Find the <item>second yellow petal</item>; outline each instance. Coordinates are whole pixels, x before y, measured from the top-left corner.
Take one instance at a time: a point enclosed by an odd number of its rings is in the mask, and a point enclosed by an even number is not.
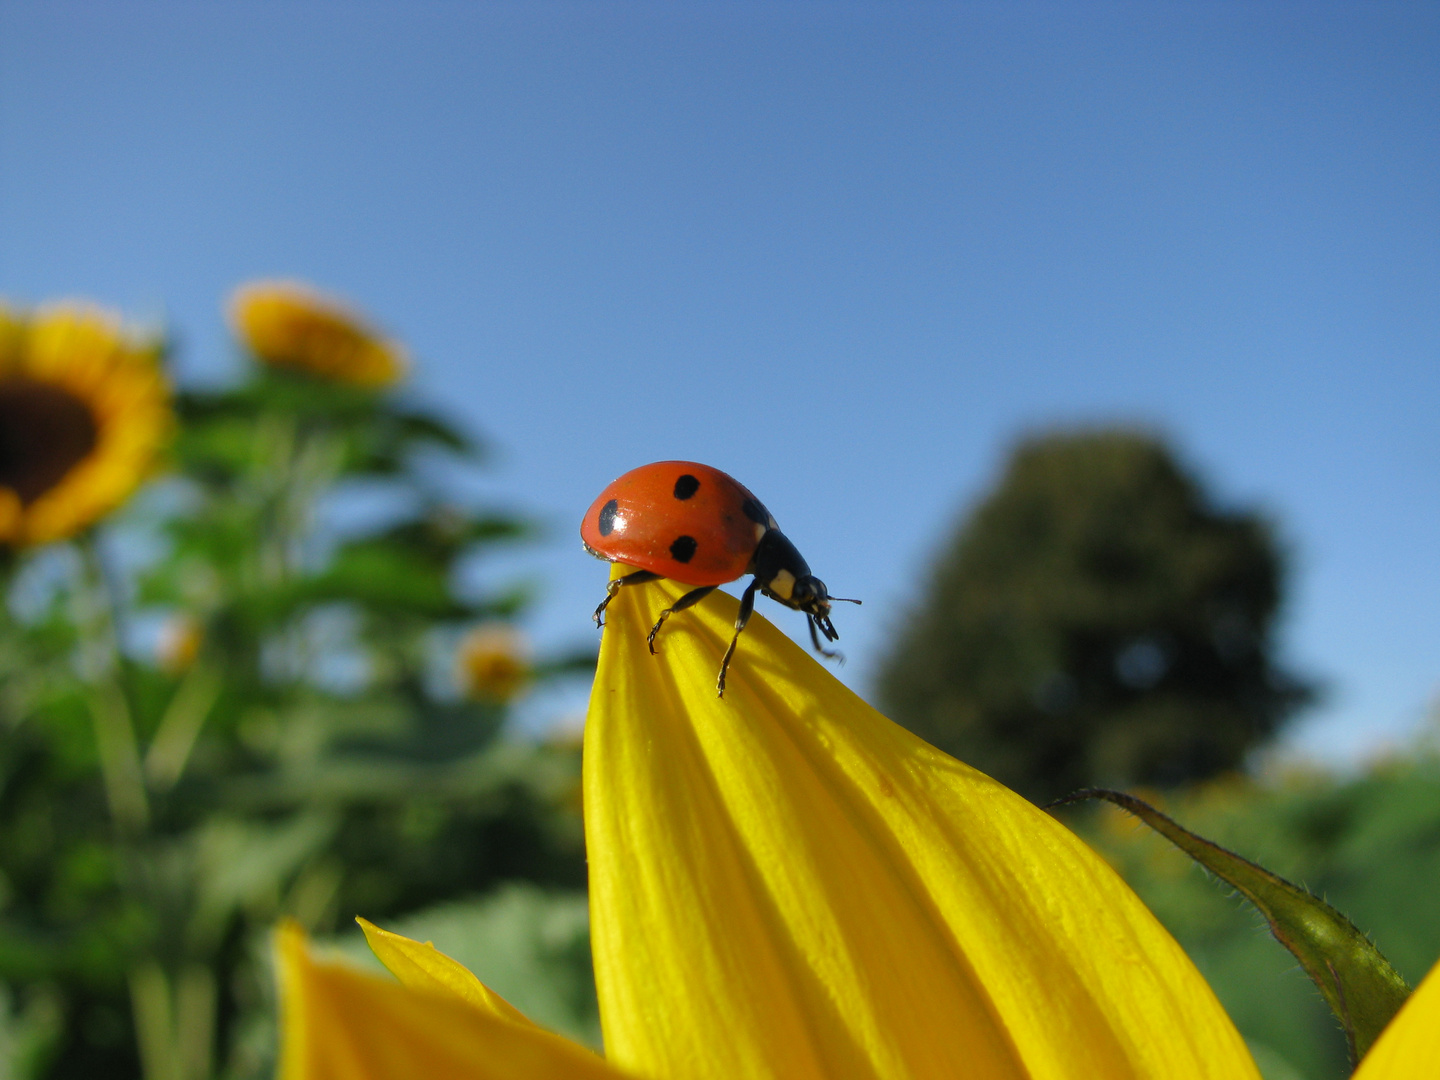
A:
[[[457,961],[441,952],[428,942],[421,943],[378,927],[363,918],[357,918],[372,952],[401,983],[410,988],[451,995],[469,1005],[492,1015],[514,1022],[534,1026],[532,1021]]]
[[[311,956],[301,931],[293,925],[280,928],[278,940],[283,1040],[279,1080],[596,1080],[627,1080],[589,1051],[535,1026],[500,1018],[448,993],[428,992],[374,977],[341,964],[319,961]]]

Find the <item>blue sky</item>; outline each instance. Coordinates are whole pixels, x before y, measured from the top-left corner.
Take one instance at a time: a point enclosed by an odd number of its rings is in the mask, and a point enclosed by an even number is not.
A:
[[[1300,749],[1344,763],[1411,732],[1440,690],[1440,124],[1440,6],[1415,4],[392,3],[0,3],[0,293],[25,302],[83,294],[176,329],[182,373],[208,379],[232,369],[219,303],[233,285],[252,276],[298,276],[350,296],[411,346],[419,361],[412,391],[493,440],[501,452],[474,492],[534,512],[555,526],[545,550],[489,570],[540,574],[547,592],[530,625],[542,646],[594,641],[587,621],[606,576],[573,539],[579,515],[608,479],[642,462],[678,456],[719,465],[757,491],[833,590],[867,600],[837,617],[851,661],[841,676],[863,691],[934,550],[988,485],[1016,436],[1037,426],[1119,421],[1165,431],[1226,503],[1263,508],[1278,524],[1296,571],[1281,636],[1293,665],[1326,681],[1330,694],[1291,736]],[[767,614],[798,636],[804,621],[767,603]]]

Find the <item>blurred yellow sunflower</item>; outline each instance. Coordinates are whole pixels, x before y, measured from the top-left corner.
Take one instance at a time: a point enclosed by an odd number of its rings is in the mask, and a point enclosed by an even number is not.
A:
[[[345,302],[297,281],[253,281],[238,288],[232,295],[228,309],[234,332],[259,359],[274,367],[287,368],[334,381],[375,388],[392,384],[402,376],[409,362],[403,345],[386,338]]]
[[[456,658],[456,677],[466,695],[474,699],[502,703],[510,701],[526,688],[532,674],[525,638],[514,628],[504,623],[489,623],[474,627],[460,643]]]
[[[123,503],[152,469],[174,423],[168,384],[160,364],[161,341],[127,333],[117,315],[85,303],[65,302],[24,315],[0,303],[0,544],[18,548],[55,541],[74,535]]]

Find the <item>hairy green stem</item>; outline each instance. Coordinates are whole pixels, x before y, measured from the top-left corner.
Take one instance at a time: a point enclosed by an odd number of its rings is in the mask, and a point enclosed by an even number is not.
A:
[[[1346,1035],[1353,1066],[1357,1065],[1407,998],[1411,990],[1374,944],[1339,911],[1304,889],[1190,831],[1140,799],[1125,793],[1103,789],[1085,789],[1048,805],[1052,807],[1089,799],[1105,800],[1132,813],[1250,901],[1265,918],[1274,937],[1294,955],[1331,1008]]]

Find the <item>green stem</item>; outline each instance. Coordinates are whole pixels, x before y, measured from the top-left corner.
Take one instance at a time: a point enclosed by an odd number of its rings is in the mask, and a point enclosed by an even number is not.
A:
[[[285,488],[281,518],[290,574],[296,574],[302,569],[305,543],[313,532],[315,504],[324,493],[333,486],[343,467],[344,451],[342,440],[326,427],[311,427],[301,431],[295,442],[289,463],[288,482]]]
[[[187,964],[173,981],[155,960],[146,960],[133,968],[129,977],[131,999],[145,1080],[206,1080],[212,1074],[217,988],[213,972],[202,964]]]
[[[123,837],[133,839],[148,828],[150,817],[150,807],[142,776],[140,758],[127,703],[119,686],[108,681],[91,689],[91,710],[108,802],[114,822]]]
[[[266,451],[261,458],[266,464],[254,481],[254,497],[260,510],[260,533],[257,584],[263,590],[291,583],[303,574],[307,543],[313,535],[315,504],[341,474],[345,457],[344,441],[326,426],[303,423],[290,414],[274,418],[259,438]],[[304,630],[292,622],[281,629],[291,677],[297,677],[311,664]]]
[[[195,662],[183,678],[161,720],[145,756],[144,765],[145,776],[157,792],[169,789],[182,775],[199,734],[222,689],[222,675],[216,667],[202,659]]]
[[[326,427],[302,423],[288,414],[265,421],[257,440],[264,449],[253,492],[263,520],[261,580],[273,583],[289,579],[303,568],[304,545],[312,530],[314,503],[333,484],[344,467],[344,442]]]
[[[131,969],[129,976],[130,997],[145,1080],[180,1080],[173,1050],[174,1032],[169,981],[160,965],[155,960],[145,960]]]
[[[111,815],[118,832],[126,839],[133,839],[149,826],[150,810],[129,703],[120,678],[120,661],[114,597],[108,591],[102,563],[92,534],[85,535],[78,543],[82,565],[75,593],[76,619],[81,633],[82,659],[99,759]]]
[[[257,427],[256,444],[260,452],[248,486],[260,520],[260,533],[257,554],[258,584],[273,584],[286,579],[289,567],[289,541],[285,494],[298,450],[299,431],[293,415],[281,414],[261,417]]]
[[[181,972],[176,986],[175,1003],[175,1036],[174,1057],[181,1080],[203,1080],[211,1076],[217,999],[216,977],[209,967],[199,964],[189,964]]]

